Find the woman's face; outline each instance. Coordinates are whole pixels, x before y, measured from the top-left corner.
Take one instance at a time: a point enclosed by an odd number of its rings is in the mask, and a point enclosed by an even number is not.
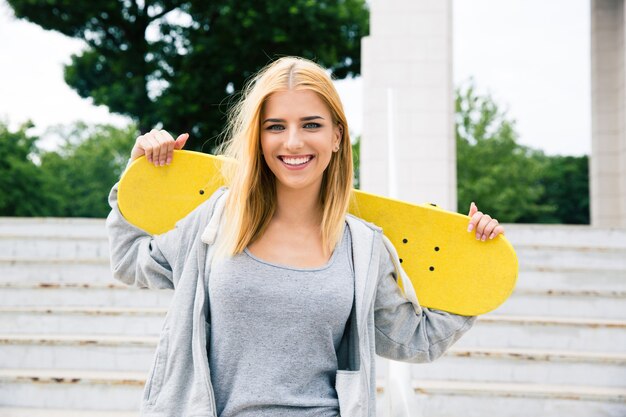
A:
[[[266,101],[261,114],[261,147],[265,161],[277,179],[277,187],[285,187],[289,189],[309,189],[313,192],[319,192],[324,172],[330,161],[334,149],[338,146],[341,137],[339,127],[333,123],[330,111],[327,106],[315,92],[308,90],[288,90],[271,94]]]

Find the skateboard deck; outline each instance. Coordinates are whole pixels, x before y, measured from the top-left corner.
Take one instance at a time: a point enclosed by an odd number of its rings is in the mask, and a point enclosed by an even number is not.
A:
[[[398,251],[402,266],[413,284],[419,302],[422,306],[463,315],[479,315],[496,309],[510,296],[514,289],[518,273],[518,261],[514,249],[503,235],[484,242],[476,240],[474,232],[467,232],[469,216],[445,210],[431,204],[417,205],[360,191],[354,190],[349,212],[380,227]],[[118,191],[118,203],[121,212],[129,222],[151,234],[160,234],[174,228],[174,224],[211,196],[213,192],[225,183],[220,170],[223,163],[235,163],[225,158],[192,151],[175,150],[172,164],[157,168],[143,157],[134,161],[122,176]]]

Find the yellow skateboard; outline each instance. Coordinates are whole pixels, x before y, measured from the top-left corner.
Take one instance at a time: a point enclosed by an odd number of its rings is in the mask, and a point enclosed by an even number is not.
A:
[[[518,276],[518,262],[514,249],[503,235],[484,242],[477,241],[473,232],[467,233],[468,216],[444,210],[430,204],[417,205],[354,190],[350,209],[351,213],[383,228],[384,233],[396,247],[404,269],[410,278],[421,305],[462,315],[479,315],[496,309],[512,294]],[[120,210],[128,221],[151,234],[161,234],[175,227],[175,223],[208,198],[225,182],[219,170],[223,163],[234,163],[221,157],[191,151],[175,150],[172,164],[156,168],[142,156],[132,163],[120,180],[118,199]]]

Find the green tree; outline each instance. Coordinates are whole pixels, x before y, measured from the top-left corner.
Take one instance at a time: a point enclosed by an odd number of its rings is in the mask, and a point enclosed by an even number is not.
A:
[[[248,77],[274,57],[285,55],[297,55],[313,59],[332,70],[335,77],[342,78],[360,73],[360,39],[368,33],[369,14],[365,0],[244,0],[188,1],[166,0],[141,2],[137,1],[100,0],[85,2],[72,2],[64,0],[8,0],[18,18],[24,18],[43,27],[85,41],[87,49],[71,57],[71,63],[65,67],[65,81],[83,97],[91,97],[96,105],[106,104],[111,111],[130,116],[136,121],[140,131],[145,132],[161,122],[174,134],[190,132],[187,149],[211,151],[224,124],[226,107]]]
[[[36,149],[36,144],[38,137],[30,135],[28,131],[33,125],[29,122],[25,123],[15,131],[10,130],[7,123],[0,122],[0,216],[35,216],[39,215],[41,208],[47,205],[46,195],[42,192],[43,176],[33,159]]]
[[[587,156],[557,156],[545,157],[546,168],[543,172],[540,181],[545,191],[541,199],[543,203],[555,207],[555,211],[533,220],[542,223],[585,224],[590,224],[589,198],[589,161]]]
[[[57,151],[41,153],[41,173],[44,179],[42,186],[43,193],[47,196],[49,203],[45,212],[39,215],[59,217],[106,217],[110,210],[107,199],[111,187],[119,178],[128,160],[137,132],[136,127],[132,126],[122,129],[107,125],[86,126],[83,122],[67,127],[58,129],[58,134],[64,138],[64,142]]]
[[[465,213],[471,201],[475,201],[480,210],[492,214],[502,222],[532,222],[539,218],[554,214],[557,209],[553,203],[544,199],[545,187],[542,180],[548,167],[544,153],[518,144],[514,122],[508,119],[506,113],[501,111],[489,95],[478,95],[472,81],[456,91],[456,126],[458,210]]]
[[[353,163],[354,177],[353,184],[355,189],[360,189],[360,151],[361,137],[360,135],[355,138],[352,144],[352,155]]]

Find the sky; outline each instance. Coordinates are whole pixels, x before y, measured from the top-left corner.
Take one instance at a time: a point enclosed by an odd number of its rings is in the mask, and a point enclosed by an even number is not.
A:
[[[580,155],[591,153],[591,136],[589,22],[590,0],[453,0],[453,80],[457,86],[473,78],[479,91],[490,94],[511,119],[515,120],[520,143],[551,154]],[[0,0],[0,119],[14,128],[30,118],[36,126],[32,133],[43,135],[40,146],[53,150],[56,136],[45,133],[49,127],[60,124],[65,125],[80,120],[90,123],[110,123],[120,126],[127,124],[130,119],[109,113],[105,106],[94,106],[90,100],[81,98],[63,82],[63,65],[69,63],[71,54],[79,52],[84,46],[82,42],[13,17],[10,8],[4,0]],[[362,124],[362,81],[358,78],[336,82],[336,86],[342,99],[353,135],[360,133]]]

